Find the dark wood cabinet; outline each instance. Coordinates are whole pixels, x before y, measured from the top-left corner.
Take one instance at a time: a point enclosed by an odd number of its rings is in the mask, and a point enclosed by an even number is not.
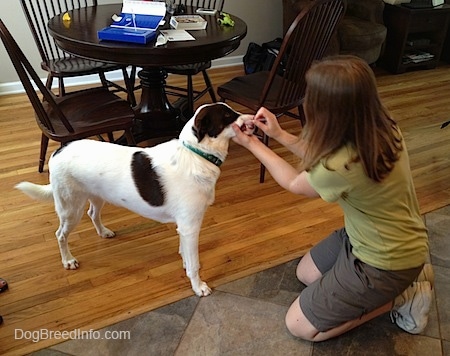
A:
[[[448,26],[446,38],[444,42],[444,45],[442,50],[441,59],[445,61],[450,63],[450,21]]]
[[[384,12],[384,22],[387,28],[387,35],[385,48],[381,63],[382,66],[393,73],[402,73],[411,68],[424,68],[428,69],[435,68],[439,61],[443,48],[450,20],[450,5],[443,5],[433,8],[417,9],[413,9],[397,5],[392,5],[386,4]]]

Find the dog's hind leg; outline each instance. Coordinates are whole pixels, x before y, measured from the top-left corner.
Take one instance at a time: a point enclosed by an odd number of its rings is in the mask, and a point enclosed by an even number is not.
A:
[[[206,283],[201,280],[199,274],[200,265],[199,260],[198,243],[201,221],[199,222],[192,222],[192,224],[186,224],[185,227],[178,225],[177,230],[180,237],[180,251],[183,261],[183,265],[186,270],[186,274],[190,279],[193,291],[199,296],[207,296],[211,294],[211,290]],[[193,228],[192,226],[198,226]]]
[[[103,199],[96,197],[89,197],[90,206],[87,213],[89,217],[90,217],[99,236],[103,238],[111,238],[115,236],[115,233],[103,225],[101,218],[101,211],[105,203]]]
[[[55,205],[58,216],[60,221],[60,225],[57,231],[56,230],[56,235],[59,246],[62,262],[65,269],[76,269],[79,267],[79,263],[77,259],[71,254],[68,244],[68,238],[71,231],[76,227],[80,220],[83,214],[83,206],[79,206],[76,202],[68,202],[61,204],[61,201],[59,199],[55,199]],[[67,207],[65,209],[64,205]]]

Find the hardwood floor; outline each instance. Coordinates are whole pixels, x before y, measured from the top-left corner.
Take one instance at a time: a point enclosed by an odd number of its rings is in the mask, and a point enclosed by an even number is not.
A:
[[[86,215],[69,240],[73,254],[80,260],[80,270],[67,272],[62,266],[54,233],[59,224],[52,205],[33,201],[12,187],[22,180],[45,184],[48,180],[48,173],[37,173],[40,136],[31,107],[25,95],[0,96],[0,194],[0,276],[9,282],[10,290],[0,295],[0,314],[5,319],[0,331],[0,354],[18,355],[49,346],[64,340],[53,337],[36,342],[23,336],[23,332],[65,331],[97,329],[134,316],[191,295],[192,291],[178,255],[178,239],[174,224],[160,224],[113,206],[105,206],[103,221],[118,234],[115,239],[102,239],[97,236],[89,219]],[[298,257],[334,229],[343,225],[341,210],[335,205],[283,192],[268,174],[264,184],[258,184],[259,165],[254,157],[233,142],[217,185],[215,202],[206,213],[200,238],[201,277],[213,287]],[[376,69],[381,96],[402,128],[409,151],[412,171],[422,214],[450,204],[450,127],[439,129],[442,123],[450,119],[450,65],[444,64],[434,70],[411,72],[395,76]],[[209,71],[213,83],[219,84],[243,72],[239,66]],[[294,164],[297,159],[274,142],[270,146],[279,154]],[[298,123],[288,118],[281,118],[282,125],[293,132],[300,132]],[[57,144],[51,142],[49,152],[57,148]],[[179,83],[179,79],[169,78],[170,83]]]

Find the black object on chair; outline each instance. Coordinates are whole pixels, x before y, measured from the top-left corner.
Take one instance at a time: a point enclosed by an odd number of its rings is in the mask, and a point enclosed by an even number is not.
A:
[[[194,102],[207,93],[209,94],[213,102],[217,101],[214,89],[208,75],[207,71],[211,66],[211,61],[207,61],[205,62],[164,67],[165,71],[170,74],[182,75],[187,77],[187,87],[179,87],[167,85],[166,90],[167,94],[185,98],[187,99],[187,109],[185,113],[189,117],[191,117],[194,111]],[[224,4],[224,0],[178,0],[177,4],[180,5],[202,8],[215,9],[219,12],[222,11]],[[202,73],[206,88],[203,90],[194,90],[192,77],[200,73]],[[199,15],[202,16],[210,16],[208,15]]]
[[[101,83],[103,87],[113,88],[113,91],[123,91],[127,93],[130,104],[134,106],[136,104],[132,84],[125,66],[91,60],[71,55],[63,51],[57,47],[54,41],[47,31],[47,24],[50,18],[62,13],[69,12],[74,9],[97,5],[97,0],[21,0],[21,5],[39,51],[42,60],[41,64],[41,68],[49,73],[46,84],[47,88],[51,88],[54,78],[58,78],[59,94],[61,96],[65,95],[65,91],[64,78],[98,74],[100,78]],[[107,79],[104,73],[116,70],[122,70],[125,84],[125,88]]]
[[[270,71],[263,71],[237,77],[218,87],[218,94],[223,101],[230,100],[242,105],[256,112],[259,108],[264,106],[278,116],[287,115],[300,120],[303,125],[305,121],[302,105],[306,88],[305,75],[313,61],[322,59],[332,36],[345,11],[345,0],[316,0],[305,6],[292,23],[285,35],[278,55]],[[265,172],[265,167],[261,164],[260,177],[260,182],[264,182]],[[262,140],[267,146],[269,142],[269,137],[263,134]],[[299,114],[295,114],[290,110],[298,108]]]
[[[55,140],[63,145],[72,141],[106,133],[110,139],[114,131],[124,131],[129,145],[135,144],[131,130],[135,115],[128,102],[120,98],[106,88],[100,87],[74,92],[64,96],[57,96],[48,88],[44,85],[35,71],[0,18],[0,37],[23,85],[34,110],[37,123],[42,132],[39,166],[39,173],[43,170],[49,139]],[[42,95],[42,100],[34,88],[33,84],[38,88]]]

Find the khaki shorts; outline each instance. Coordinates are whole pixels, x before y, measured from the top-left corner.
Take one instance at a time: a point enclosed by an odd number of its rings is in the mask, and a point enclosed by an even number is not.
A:
[[[393,300],[411,284],[420,272],[423,266],[407,270],[393,271],[386,271],[375,268],[360,261],[351,252],[352,248],[345,230],[341,229],[336,231],[311,249],[311,257],[323,276],[303,290],[300,296],[300,307],[305,316],[318,331],[323,332],[341,325],[346,322],[360,318],[365,314]]]

